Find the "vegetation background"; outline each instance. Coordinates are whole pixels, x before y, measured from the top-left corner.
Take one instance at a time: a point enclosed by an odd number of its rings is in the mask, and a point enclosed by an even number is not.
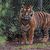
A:
[[[39,6],[38,7],[38,3],[40,6],[40,0],[39,1],[37,0],[0,0],[0,36],[3,35],[1,36],[6,35],[6,37],[12,37],[10,38],[14,39],[16,34],[20,34],[21,33],[20,30],[19,15],[19,12],[22,4],[25,3],[32,3],[33,7],[34,12],[35,11],[37,11],[41,10]],[[50,13],[50,0],[41,0],[43,1],[42,4],[42,11],[44,11]]]

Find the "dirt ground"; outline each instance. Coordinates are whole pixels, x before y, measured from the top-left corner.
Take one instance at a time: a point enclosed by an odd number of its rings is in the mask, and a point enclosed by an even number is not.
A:
[[[45,48],[27,48],[23,49],[25,48],[22,49],[20,46],[20,45],[15,42],[7,42],[3,45],[0,44],[0,50],[50,50],[50,47],[49,46]],[[17,47],[18,47],[18,48],[17,49]]]

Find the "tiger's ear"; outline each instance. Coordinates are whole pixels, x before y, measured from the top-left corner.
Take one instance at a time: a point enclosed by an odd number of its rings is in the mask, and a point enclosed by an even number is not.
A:
[[[33,9],[33,6],[31,4],[31,9]]]
[[[24,5],[22,4],[21,8],[24,8]]]
[[[33,11],[33,6],[31,4],[30,9],[31,7],[31,11]]]
[[[22,4],[20,11],[21,13],[23,11],[24,5]]]

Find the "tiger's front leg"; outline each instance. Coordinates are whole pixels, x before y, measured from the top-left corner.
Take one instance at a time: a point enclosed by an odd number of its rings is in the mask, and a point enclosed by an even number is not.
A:
[[[30,29],[29,32],[29,44],[33,44],[33,39],[34,41],[33,36],[34,38],[34,33],[33,29]]]
[[[22,40],[21,44],[26,44],[26,33],[24,32],[22,32]]]

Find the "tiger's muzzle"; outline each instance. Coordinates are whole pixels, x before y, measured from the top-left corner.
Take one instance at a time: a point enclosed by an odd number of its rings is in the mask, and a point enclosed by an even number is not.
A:
[[[26,25],[30,22],[31,18],[31,17],[27,15],[23,17],[22,18],[22,24],[25,25]]]

